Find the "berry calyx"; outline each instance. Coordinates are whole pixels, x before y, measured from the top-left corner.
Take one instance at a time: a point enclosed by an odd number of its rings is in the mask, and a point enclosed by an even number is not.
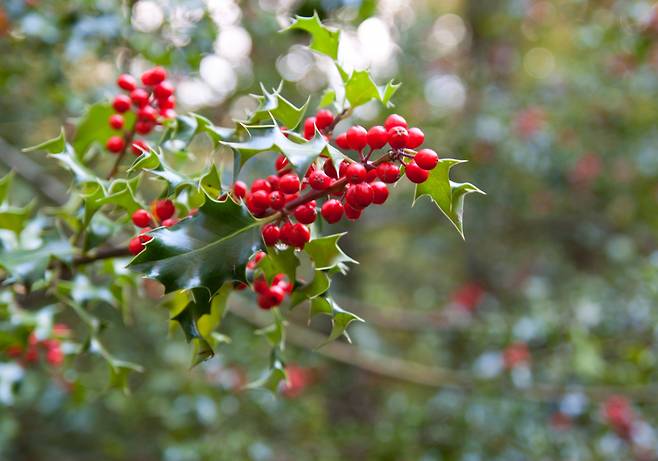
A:
[[[175,207],[172,201],[168,199],[165,199],[156,201],[155,209],[155,213],[158,219],[161,221],[171,218],[175,212]]]
[[[122,115],[118,114],[113,114],[109,119],[109,123],[110,127],[116,130],[119,130],[123,128],[124,124],[124,119]]]
[[[370,184],[373,191],[373,198],[372,203],[380,205],[384,203],[387,199],[389,195],[388,189],[385,183],[380,181],[376,181]]]
[[[421,168],[425,170],[431,170],[435,168],[438,163],[439,159],[438,154],[434,150],[430,149],[423,149],[418,151],[414,157],[415,163]]]
[[[310,206],[310,204],[302,204],[295,208],[294,215],[298,222],[304,224],[311,224],[316,220],[317,214],[315,206]]]
[[[407,130],[403,127],[399,126],[395,126],[388,131],[388,142],[391,147],[395,149],[399,149],[407,147],[408,135]]]
[[[151,222],[151,218],[149,212],[144,209],[138,209],[133,213],[131,217],[132,221],[137,227],[144,228],[149,226]]]
[[[290,173],[281,176],[279,183],[279,189],[283,192],[287,194],[294,194],[300,191],[300,181],[298,176],[294,174]]]
[[[275,245],[278,241],[280,236],[280,231],[276,224],[271,223],[266,225],[262,229],[262,236],[264,241],[267,246],[271,246]]]
[[[106,145],[107,150],[113,153],[118,153],[122,152],[125,147],[125,139],[120,136],[112,136],[107,140]]]
[[[328,127],[333,123],[334,119],[332,112],[326,109],[321,109],[323,110],[318,111],[316,115],[316,119],[315,123],[319,130],[323,130]]]
[[[391,114],[385,119],[384,127],[388,132],[391,128],[399,126],[404,128],[408,128],[408,125],[405,119],[401,116],[397,114]]]
[[[345,171],[345,175],[349,183],[353,184],[357,184],[365,181],[367,174],[366,168],[362,164],[358,163],[351,163],[346,167]]]
[[[382,162],[376,167],[378,177],[385,183],[395,183],[399,179],[400,175],[400,168],[392,162]]]
[[[321,209],[321,213],[323,217],[328,223],[332,224],[338,222],[342,218],[343,212],[343,207],[342,203],[338,200],[334,199],[330,199],[323,204]]]
[[[414,127],[407,130],[408,134],[407,147],[411,149],[414,149],[419,146],[424,142],[425,136],[422,130],[416,127]]]
[[[325,190],[330,187],[332,183],[332,179],[326,174],[322,171],[318,170],[314,170],[311,174],[308,179],[308,181],[311,187],[316,190]]]
[[[417,184],[425,182],[428,178],[429,174],[427,170],[423,169],[419,166],[418,166],[414,160],[411,160],[405,167],[405,174],[410,181]]]
[[[121,74],[117,79],[117,86],[124,90],[129,92],[134,90],[137,86],[137,82],[135,78],[128,74]]]
[[[346,138],[348,147],[353,150],[360,151],[367,145],[367,132],[365,128],[359,125],[348,128],[346,134]]]

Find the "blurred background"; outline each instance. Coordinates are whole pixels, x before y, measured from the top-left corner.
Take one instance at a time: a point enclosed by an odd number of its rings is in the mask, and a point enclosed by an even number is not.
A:
[[[139,71],[154,63],[168,67],[177,86],[178,111],[194,110],[225,126],[257,106],[248,94],[284,81],[284,94],[299,105],[331,83],[325,62],[302,47],[307,36],[277,33],[292,15],[318,15],[344,30],[340,53],[349,68],[370,67],[380,83],[392,77],[404,83],[394,98],[397,111],[426,132],[427,143],[440,154],[470,161],[452,170],[455,178],[473,182],[489,194],[467,198],[464,242],[428,200],[410,207],[413,189],[401,183],[385,207],[367,212],[343,241],[346,252],[361,263],[332,287],[338,301],[368,321],[350,328],[355,350],[336,346],[311,351],[302,327],[289,330],[290,383],[278,399],[265,392],[236,390],[268,364],[267,346],[244,318],[230,315],[222,328],[233,340],[208,363],[189,369],[190,349],[177,329],[168,336],[167,311],[146,296],[131,298],[129,314],[104,310],[113,323],[105,341],[118,356],[144,365],[145,372],[131,380],[132,395],[105,391],[106,369],[91,365],[61,372],[39,368],[27,371],[18,392],[8,392],[9,378],[0,372],[0,460],[120,460],[124,461],[289,460],[519,461],[524,460],[658,460],[658,310],[658,215],[655,208],[658,197],[658,14],[649,0],[147,0],[120,2],[105,0],[4,0],[0,5],[0,173],[16,168],[20,197],[51,203],[34,179],[70,181],[51,162],[25,163],[16,150],[56,135],[62,122],[80,115],[87,104],[110,97],[119,71]],[[365,125],[381,123],[388,112],[374,102],[359,109],[354,118]],[[198,162],[205,162],[207,146],[198,145]]]

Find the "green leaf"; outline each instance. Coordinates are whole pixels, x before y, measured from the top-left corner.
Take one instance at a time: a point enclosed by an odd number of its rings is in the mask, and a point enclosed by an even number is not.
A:
[[[293,307],[308,299],[313,299],[325,293],[330,288],[330,280],[328,275],[323,271],[316,269],[313,280],[309,283],[295,289],[291,297],[291,306]]]
[[[352,108],[362,105],[374,99],[380,101],[384,106],[388,107],[392,106],[390,100],[399,87],[400,83],[394,83],[392,80],[387,83],[387,85],[381,88],[376,85],[369,71],[365,70],[354,71],[344,82],[345,86],[345,95]]]
[[[464,197],[470,193],[474,192],[486,194],[471,183],[458,183],[451,181],[449,176],[450,170],[454,165],[465,163],[465,160],[447,159],[442,159],[434,169],[430,171],[428,180],[416,186],[414,204],[421,196],[428,196],[439,208],[455,227],[464,239],[463,224],[463,213]]]
[[[211,311],[210,294],[207,290],[197,288],[191,291],[192,298],[181,312],[171,319],[179,323],[188,343],[195,340],[195,356],[192,364],[193,366],[214,356],[213,348],[207,340],[207,336],[203,335],[199,328],[199,323],[202,317],[209,315]]]
[[[222,193],[221,184],[221,175],[214,164],[213,164],[205,174],[201,177],[199,187],[206,195],[210,197],[219,198]]]
[[[45,151],[51,154],[60,153],[66,151],[66,142],[65,137],[64,130],[65,129],[61,128],[60,133],[57,137],[53,138],[42,143],[34,146],[23,149],[23,152]]]
[[[129,268],[161,282],[164,286],[167,293],[178,290],[204,287],[211,293],[215,293],[225,282],[234,280],[245,281],[245,268],[249,259],[261,245],[261,238],[259,228],[262,223],[253,218],[244,205],[237,204],[230,199],[220,202],[207,198],[197,215],[183,220],[171,228],[158,228],[151,232],[153,239],[146,244],[145,249],[131,261]]]
[[[162,152],[151,149],[151,150],[140,155],[130,167],[127,172],[130,173],[140,169],[148,172],[166,181],[168,185],[167,195],[171,195],[185,187],[197,188],[196,181],[180,173],[174,168],[167,163]]]
[[[235,129],[231,128],[217,127],[208,119],[198,114],[192,113],[189,115],[178,115],[163,135],[162,142],[175,140],[181,142],[183,148],[188,146],[197,134],[206,133],[216,145],[222,140],[230,139],[235,134]]]
[[[330,315],[332,319],[332,329],[328,338],[320,347],[338,338],[344,334],[349,342],[349,337],[346,332],[347,327],[354,321],[358,321],[363,322],[363,319],[352,313],[343,309],[330,297],[321,296],[311,300],[311,317],[320,314]]]
[[[5,177],[0,178],[0,205],[1,205],[8,201],[9,193],[14,176],[14,172],[12,169],[11,171],[4,176]]]
[[[93,143],[103,143],[112,136],[117,135],[118,131],[112,129],[109,125],[108,120],[115,112],[110,103],[106,102],[91,105],[80,120],[72,143],[75,151],[78,156],[82,156],[89,148]],[[131,110],[121,115],[124,117],[124,125],[128,130],[135,123],[135,114]]]
[[[294,29],[304,30],[311,35],[310,48],[318,52],[326,55],[336,60],[338,56],[338,51],[340,34],[339,30],[323,25],[316,11],[312,17],[307,17],[297,16],[289,27],[281,31],[283,32]]]
[[[262,121],[268,121],[273,118],[285,126],[287,129],[292,130],[298,126],[303,118],[310,100],[309,96],[303,106],[297,107],[280,95],[282,85],[271,93],[267,91],[261,83],[261,87],[263,95],[254,95],[258,100],[260,104],[259,106],[244,123],[247,125],[252,125],[257,124]]]
[[[135,372],[143,373],[143,368],[137,364],[122,360],[116,358],[108,352],[101,342],[94,335],[91,340],[89,351],[102,356],[107,362],[110,370],[110,380],[109,384],[111,388],[116,388],[121,390],[127,394],[129,393],[128,380],[130,373]]]
[[[273,314],[275,322],[268,326],[255,331],[255,334],[260,335],[265,337],[272,347],[275,347],[282,351],[285,347],[285,323],[281,314],[278,308],[275,308],[271,310]]]
[[[328,236],[317,238],[309,242],[305,245],[304,250],[310,257],[313,261],[317,270],[323,270],[330,269],[348,263],[358,263],[345,254],[338,246],[338,240],[347,233],[341,233]]]
[[[32,202],[24,207],[12,207],[0,206],[0,229],[4,229],[12,231],[17,234],[20,234],[28,221],[36,202]]]
[[[319,102],[318,107],[326,107],[332,105],[336,100],[336,92],[333,88],[329,88],[324,91],[322,96]]]
[[[273,393],[276,393],[281,382],[286,380],[286,374],[282,363],[278,360],[276,360],[265,374],[257,380],[250,383],[245,387],[248,389],[256,389],[263,388],[268,390]]]
[[[282,250],[271,247],[268,250],[267,256],[262,259],[258,266],[263,272],[267,280],[271,281],[274,276],[280,273],[282,273],[286,275],[291,283],[294,283],[296,276],[296,271],[300,264],[300,262],[293,248],[289,248]]]
[[[69,261],[74,251],[67,239],[57,238],[45,239],[41,246],[33,249],[0,250],[0,266],[10,274],[11,278],[30,285],[43,278],[50,261],[54,258],[64,261]]]

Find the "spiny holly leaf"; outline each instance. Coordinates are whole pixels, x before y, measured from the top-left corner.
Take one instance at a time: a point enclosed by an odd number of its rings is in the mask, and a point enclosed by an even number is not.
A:
[[[196,339],[196,353],[192,364],[194,365],[213,357],[214,353],[213,349],[199,329],[199,322],[201,318],[210,314],[211,309],[210,298],[210,294],[207,290],[196,288],[191,291],[192,298],[181,312],[171,319],[179,323],[188,343]]]
[[[23,152],[45,151],[50,154],[54,154],[64,152],[66,149],[66,142],[65,138],[64,129],[62,128],[59,135],[56,137],[34,146],[22,149]]]
[[[346,233],[341,233],[328,236],[317,238],[309,242],[305,245],[304,250],[314,262],[317,270],[325,270],[334,268],[338,266],[342,266],[346,263],[358,263],[343,252],[338,245],[338,240]]]
[[[204,287],[211,293],[215,293],[225,282],[234,280],[245,281],[245,268],[249,258],[261,245],[260,222],[253,218],[246,208],[229,199],[220,202],[208,197],[196,216],[184,219],[173,227],[156,229],[149,234],[154,238],[146,244],[146,248],[130,262],[129,269],[142,273],[147,277],[159,280],[164,286],[167,293],[178,290]]]
[[[100,142],[103,143],[112,136],[117,134],[109,125],[108,120],[115,112],[110,103],[102,102],[90,106],[79,122],[77,128],[73,141],[73,147],[78,156],[82,157],[92,144]],[[131,110],[121,115],[124,117],[124,126],[128,128],[132,127],[135,121],[135,114]]]
[[[122,390],[125,394],[129,394],[128,379],[129,374],[133,372],[143,372],[143,367],[137,364],[118,359],[108,352],[101,342],[94,336],[93,336],[90,344],[89,351],[100,355],[107,361],[110,371],[110,380],[109,384],[111,388],[116,388]]]
[[[191,178],[181,174],[167,163],[162,152],[151,149],[138,157],[128,170],[128,174],[141,169],[148,172],[166,181],[168,185],[168,195],[171,195],[182,188],[187,187],[196,188],[196,182]]]
[[[330,27],[323,25],[316,11],[312,17],[308,17],[296,16],[292,24],[281,32],[293,29],[298,29],[306,31],[311,35],[310,48],[318,52],[326,55],[336,60],[338,56],[338,49],[339,45],[340,31]]]
[[[282,351],[285,347],[285,323],[282,315],[278,308],[275,308],[271,310],[274,317],[274,323],[268,326],[255,331],[256,335],[264,336],[273,348],[275,347]]]
[[[318,104],[318,107],[326,107],[332,105],[336,100],[336,92],[333,88],[329,88],[324,91]]]
[[[275,248],[268,248],[267,256],[262,259],[258,266],[263,272],[267,280],[271,281],[274,276],[280,273],[282,273],[286,275],[291,283],[294,283],[296,276],[296,271],[300,264],[299,260],[295,253],[294,249],[290,247],[284,250],[280,250]]]
[[[326,272],[316,269],[313,280],[309,283],[300,287],[296,288],[291,297],[291,307],[293,307],[308,299],[313,299],[325,293],[330,288],[330,279]]]
[[[0,178],[0,205],[1,205],[7,202],[9,195],[9,191],[10,191],[14,176],[14,172],[13,170],[4,176],[5,177]]]
[[[344,78],[345,92],[345,97],[353,109],[374,99],[380,101],[384,106],[389,107],[393,106],[390,100],[399,87],[401,83],[396,83],[392,80],[388,82],[386,86],[382,87],[378,87],[374,81],[369,71],[365,70],[359,70],[353,72],[348,78]]]
[[[12,231],[17,234],[20,234],[28,221],[36,202],[32,202],[24,207],[18,207],[0,206],[0,229],[4,229]]]
[[[178,115],[173,121],[169,122],[168,128],[163,135],[162,142],[171,141],[178,141],[182,144],[177,148],[186,148],[197,134],[206,133],[216,145],[222,140],[230,139],[235,134],[235,129],[215,126],[209,119],[197,114],[192,113],[188,115]]]
[[[199,188],[208,196],[218,198],[222,194],[221,183],[221,175],[214,164],[210,166],[208,171],[201,176],[199,184]]]
[[[296,128],[303,118],[310,100],[309,96],[303,106],[298,108],[281,95],[282,84],[270,94],[261,83],[261,87],[263,95],[254,95],[258,100],[260,104],[259,106],[244,123],[247,125],[253,125],[265,120],[268,121],[273,118],[291,130]]]
[[[245,387],[248,389],[258,389],[263,388],[268,390],[273,393],[276,393],[279,387],[280,383],[286,379],[286,373],[283,365],[279,360],[275,360],[268,371],[259,379],[250,383]]]
[[[466,162],[464,160],[448,159],[442,159],[434,169],[430,171],[428,180],[416,186],[414,204],[421,196],[428,196],[439,208],[455,227],[464,239],[463,226],[463,211],[464,197],[468,194],[474,192],[486,194],[471,183],[457,183],[450,180],[449,175],[450,169],[455,165]]]
[[[320,296],[311,300],[311,317],[318,314],[323,314],[330,315],[332,319],[332,329],[328,338],[327,341],[320,345],[320,347],[338,338],[343,334],[350,342],[350,339],[346,331],[347,327],[354,321],[358,321],[363,322],[363,319],[352,313],[341,308],[331,297],[325,296]]]
[[[31,285],[37,281],[43,279],[46,270],[51,260],[55,258],[66,262],[69,261],[74,251],[68,240],[56,237],[45,237],[43,243],[39,247],[32,249],[0,250],[0,266],[10,274],[9,280],[16,280]]]

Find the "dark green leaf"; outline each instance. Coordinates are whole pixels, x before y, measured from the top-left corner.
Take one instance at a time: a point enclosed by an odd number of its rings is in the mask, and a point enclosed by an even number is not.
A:
[[[318,52],[326,55],[335,60],[338,56],[338,49],[339,45],[340,31],[323,25],[316,12],[312,17],[307,17],[297,16],[289,27],[283,30],[299,29],[307,32],[311,35],[310,48]]]
[[[305,114],[310,98],[307,99],[303,106],[298,108],[283,97],[280,93],[282,86],[270,93],[261,85],[263,96],[255,96],[259,101],[260,105],[250,116],[244,123],[247,125],[253,125],[263,121],[269,121],[273,118],[288,129],[293,130],[299,125]]]
[[[314,262],[317,270],[331,269],[345,263],[358,263],[345,254],[338,246],[338,240],[346,233],[342,233],[318,238],[312,240],[305,245],[304,250],[311,258]]]
[[[79,122],[77,128],[73,141],[73,147],[78,156],[82,157],[92,144],[97,143],[105,143],[110,137],[118,134],[119,132],[111,128],[108,122],[110,116],[114,114],[115,112],[110,103],[102,102],[90,106]],[[124,117],[124,127],[129,130],[135,122],[135,114],[131,110],[121,115]]]

